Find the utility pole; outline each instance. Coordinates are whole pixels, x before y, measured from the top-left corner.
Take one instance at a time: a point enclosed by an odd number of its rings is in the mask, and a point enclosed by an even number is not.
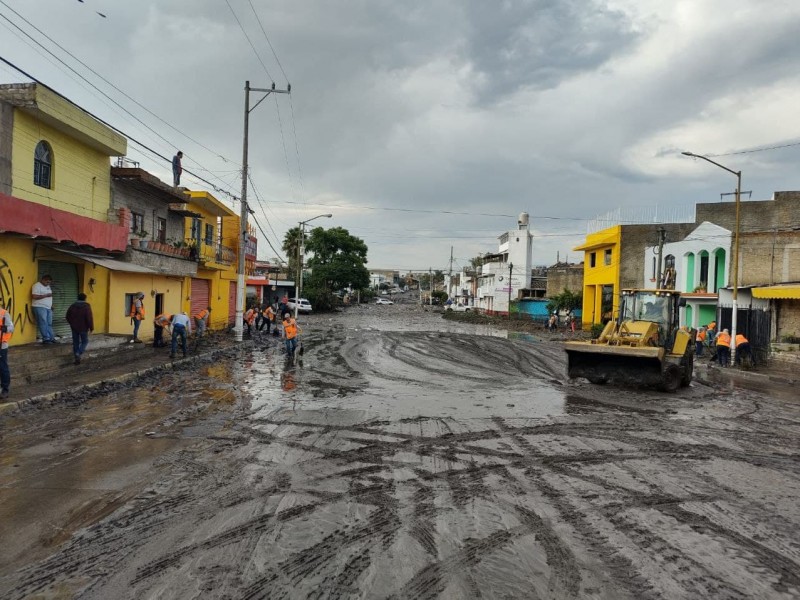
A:
[[[511,305],[512,281],[513,263],[509,263],[508,289],[508,319],[511,320]]]
[[[432,269],[433,268],[429,267],[429,306],[433,305],[432,299],[433,287]]]
[[[452,281],[452,275],[453,253],[453,246],[451,246],[450,259],[449,265],[448,280],[448,289],[447,291],[449,299],[452,294],[452,290],[453,286]]]
[[[657,263],[656,286],[657,290],[661,288],[662,271],[662,267],[663,247],[665,242],[666,236],[666,230],[662,227],[658,229],[659,238],[658,245]]]
[[[243,143],[242,178],[240,216],[240,225],[241,231],[238,250],[238,256],[236,306],[234,332],[236,341],[242,341],[243,333],[243,312],[245,297],[245,251],[249,237],[247,224],[249,211],[247,200],[248,154],[249,132],[249,115],[270,93],[290,93],[292,87],[288,84],[286,90],[277,90],[273,82],[271,89],[251,88],[249,80],[245,84],[244,128]],[[263,92],[264,96],[250,109],[250,91]]]

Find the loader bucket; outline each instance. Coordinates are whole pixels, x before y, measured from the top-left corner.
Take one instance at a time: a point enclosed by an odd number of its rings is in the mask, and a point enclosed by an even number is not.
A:
[[[583,343],[565,344],[568,360],[568,374],[570,378],[584,377],[593,383],[604,383],[611,380],[630,385],[660,385],[662,381],[663,350],[659,348],[636,348]]]

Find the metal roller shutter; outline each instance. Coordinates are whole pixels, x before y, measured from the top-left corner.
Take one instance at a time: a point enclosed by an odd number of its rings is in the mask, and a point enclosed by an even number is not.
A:
[[[39,279],[47,273],[54,279],[51,287],[53,294],[53,330],[55,335],[71,339],[71,329],[65,318],[68,307],[77,300],[78,288],[78,276],[77,265],[73,263],[40,260],[38,264],[38,271]]]
[[[229,282],[229,295],[228,302],[229,300],[228,321],[228,325],[235,325],[236,302],[237,282]]]
[[[192,278],[191,283],[191,293],[190,316],[197,314],[201,310],[207,308],[209,305],[209,297],[210,295],[209,286],[210,281],[203,279]]]

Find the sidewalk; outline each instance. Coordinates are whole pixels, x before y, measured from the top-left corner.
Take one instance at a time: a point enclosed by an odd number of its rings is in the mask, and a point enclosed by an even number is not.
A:
[[[55,347],[35,344],[13,347],[9,353],[9,362],[12,378],[10,395],[6,402],[0,404],[0,414],[26,407],[53,403],[65,395],[91,391],[108,385],[121,384],[168,369],[181,368],[191,362],[211,359],[223,352],[239,347],[248,347],[253,343],[248,337],[241,343],[236,342],[232,333],[214,332],[203,340],[196,354],[190,342],[188,358],[169,359],[170,347],[155,348],[150,344],[128,344],[129,338],[118,336],[93,336],[81,365],[74,365],[70,343],[63,343]],[[50,371],[43,375],[39,372],[40,380],[30,376],[31,368],[42,362],[50,362]]]
[[[790,363],[786,363],[781,361],[771,360],[752,369],[743,369],[735,366],[724,368],[715,363],[704,357],[695,361],[695,378],[706,383],[726,382],[745,387],[752,388],[773,385],[791,387],[800,384],[800,368],[795,367]]]

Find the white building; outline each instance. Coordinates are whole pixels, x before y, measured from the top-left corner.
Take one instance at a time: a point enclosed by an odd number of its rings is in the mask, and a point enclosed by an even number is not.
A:
[[[517,299],[519,290],[530,287],[532,260],[532,235],[529,229],[529,215],[523,211],[518,219],[517,229],[509,231],[499,236],[498,249],[496,253],[486,255],[479,274],[476,307],[490,314],[509,314],[509,296],[512,301]]]
[[[727,267],[731,249],[732,232],[724,228],[706,221],[702,223],[682,241],[664,244],[662,253],[663,257],[662,280],[657,282],[657,246],[646,247],[644,256],[645,266],[642,287],[673,289],[680,291],[687,301],[686,306],[681,309],[681,325],[686,325],[696,328],[715,320],[719,289],[728,286],[729,273]]]

